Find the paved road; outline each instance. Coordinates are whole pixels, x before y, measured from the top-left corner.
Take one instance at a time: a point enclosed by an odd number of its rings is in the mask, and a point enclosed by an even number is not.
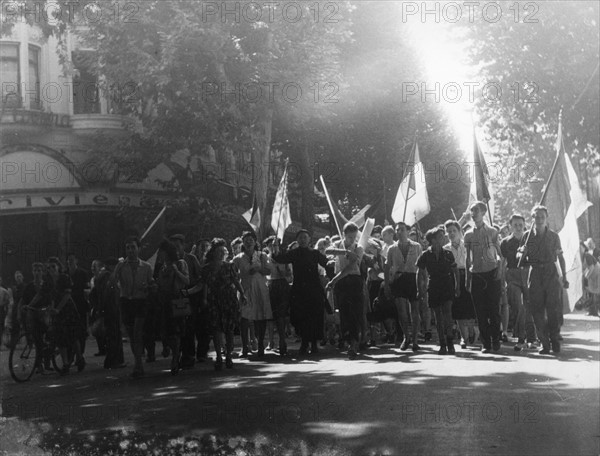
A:
[[[456,356],[438,356],[434,345],[424,345],[421,353],[402,352],[392,346],[372,349],[356,361],[347,361],[332,348],[316,358],[299,362],[268,355],[264,361],[238,361],[234,369],[216,372],[207,364],[171,377],[167,359],[149,365],[147,377],[137,380],[127,379],[128,370],[103,371],[97,358],[88,358],[89,364],[83,374],[36,376],[27,384],[14,384],[6,371],[6,351],[1,352],[2,410],[0,449],[6,453],[43,454],[42,448],[59,454],[70,449],[77,454],[105,454],[110,450],[128,454],[183,454],[217,454],[428,455],[581,455],[600,455],[600,322],[597,318],[574,314],[565,317],[563,350],[559,356],[541,356],[534,352],[514,353],[512,344],[505,344],[499,354],[485,354],[472,350],[459,350]]]

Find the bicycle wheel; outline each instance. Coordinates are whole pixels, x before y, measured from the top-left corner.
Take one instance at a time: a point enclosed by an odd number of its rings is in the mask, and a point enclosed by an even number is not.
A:
[[[35,371],[39,354],[36,349],[35,345],[32,338],[28,338],[26,334],[21,334],[17,341],[11,349],[9,356],[9,368],[12,378],[17,382],[25,382],[29,380]]]

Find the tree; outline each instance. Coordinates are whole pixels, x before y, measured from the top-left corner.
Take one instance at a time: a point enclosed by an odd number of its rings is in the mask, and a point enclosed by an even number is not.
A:
[[[477,21],[463,24],[471,41],[470,58],[473,65],[481,66],[482,76],[491,89],[478,100],[478,111],[483,121],[487,138],[499,163],[506,165],[498,170],[495,180],[499,213],[505,220],[514,209],[527,213],[533,203],[539,201],[542,182],[547,181],[553,161],[559,110],[563,107],[563,129],[566,148],[583,167],[591,171],[600,165],[598,149],[600,119],[598,69],[599,3],[574,1],[532,3],[523,10],[523,5],[505,2],[499,3],[504,13],[498,22]]]

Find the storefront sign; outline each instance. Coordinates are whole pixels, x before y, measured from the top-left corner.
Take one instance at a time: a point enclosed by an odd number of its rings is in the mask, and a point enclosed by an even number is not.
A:
[[[58,193],[50,192],[46,193],[39,193],[8,195],[0,195],[0,214],[17,211],[36,209],[41,210],[52,208],[62,208],[70,210],[75,210],[79,207],[83,208],[120,207],[130,207],[149,208],[160,207],[175,199],[161,196],[155,196],[131,193],[85,192],[56,192]]]

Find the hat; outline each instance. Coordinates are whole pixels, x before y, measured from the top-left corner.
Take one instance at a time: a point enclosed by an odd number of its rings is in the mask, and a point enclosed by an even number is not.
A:
[[[174,234],[169,237],[170,241],[179,240],[183,242],[185,241],[185,236],[182,234]]]

